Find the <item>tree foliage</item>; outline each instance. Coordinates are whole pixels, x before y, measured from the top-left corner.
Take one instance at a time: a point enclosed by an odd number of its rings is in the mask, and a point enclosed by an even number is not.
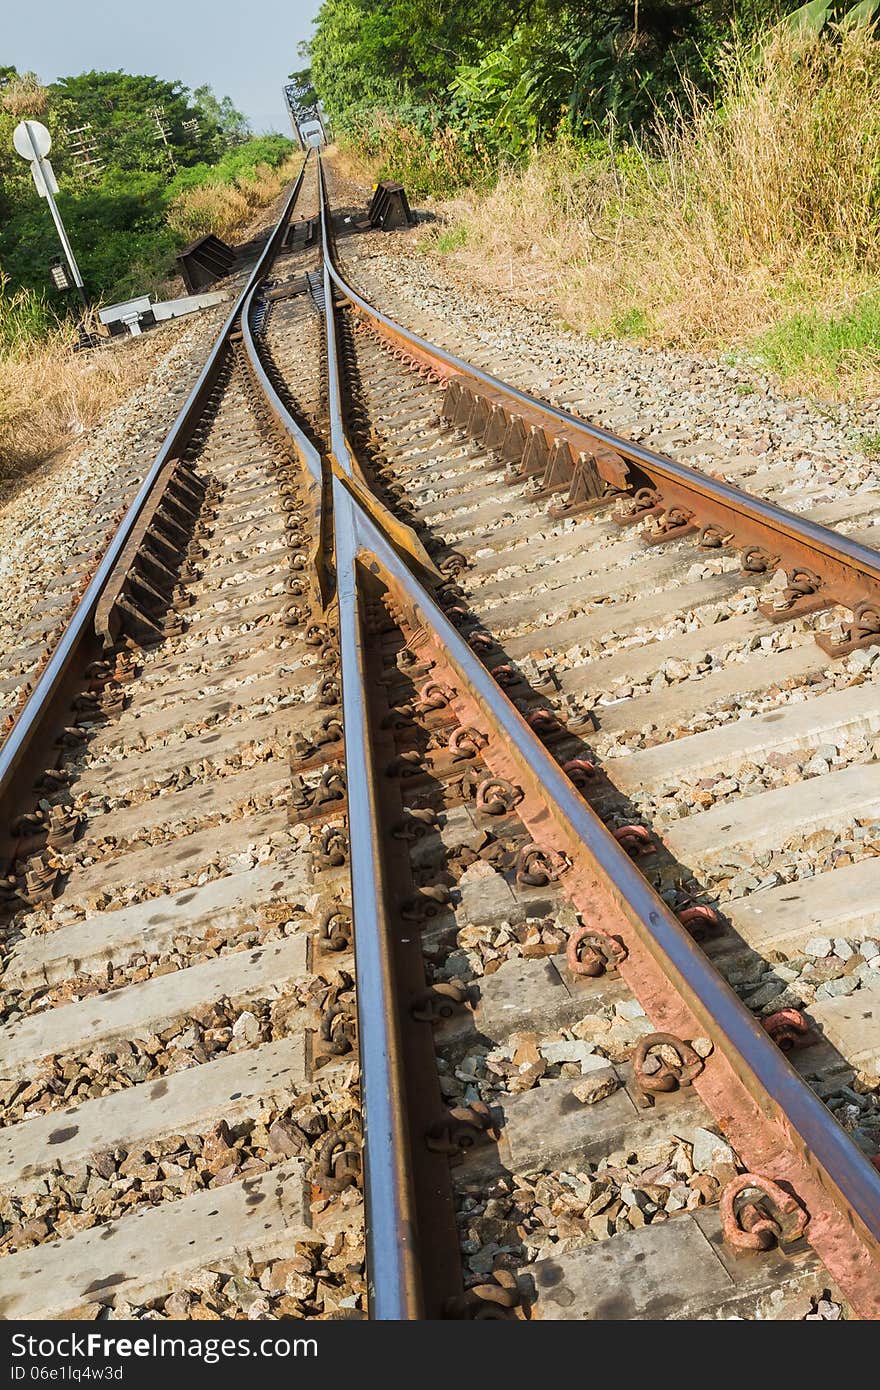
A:
[[[245,139],[250,133],[250,127],[246,116],[235,108],[234,104],[228,95],[219,100],[210,86],[206,84],[193,89],[193,102],[208,124],[209,129],[213,128],[234,143]]]
[[[132,265],[143,278],[159,279],[166,273],[180,244],[166,224],[167,207],[183,189],[211,179],[231,182],[262,163],[278,164],[289,150],[291,142],[278,135],[247,141],[247,122],[228,97],[218,98],[207,84],[190,93],[182,83],[122,72],[91,72],[62,78],[43,88],[32,74],[19,74],[13,66],[0,67],[0,275],[8,277],[10,288],[45,289],[49,261],[58,251],[57,237],[43,202],[35,192],[28,164],[12,150],[12,131],[22,116],[35,116],[48,126],[53,142],[50,156],[59,184],[58,202],[86,282],[93,293],[104,296],[127,292]],[[78,138],[94,150],[92,166],[76,150]]]
[[[165,171],[169,166],[169,151],[175,163],[187,164],[210,156],[217,133],[217,126],[209,126],[192,137],[184,128],[184,122],[199,118],[199,110],[189,101],[189,94],[182,83],[166,81],[155,77],[114,72],[90,72],[64,78],[49,86],[52,121],[59,133],[59,169],[64,169],[71,142],[63,138],[63,132],[89,124],[100,156],[107,166],[122,170]],[[166,129],[167,146],[159,132],[159,121]]]
[[[312,79],[322,103],[342,129],[363,130],[373,111],[400,112],[408,106],[431,106],[438,120],[479,136],[499,153],[513,157],[561,127],[578,136],[611,125],[618,129],[644,129],[657,106],[677,97],[686,83],[711,94],[719,55],[735,32],[747,36],[793,10],[797,0],[447,0],[324,0],[308,50]]]
[[[324,0],[316,22],[316,33],[308,48],[315,88],[330,116],[344,116],[350,109],[385,101],[397,95],[417,101],[440,99],[459,64],[475,60],[495,26],[509,31],[521,7],[513,0],[448,0],[438,5],[435,0]]]

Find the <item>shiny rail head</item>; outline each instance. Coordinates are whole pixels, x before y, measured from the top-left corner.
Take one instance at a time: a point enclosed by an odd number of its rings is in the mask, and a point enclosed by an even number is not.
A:
[[[349,492],[345,503],[355,521],[357,551],[363,563],[379,570],[417,626],[423,642],[460,685],[457,713],[497,745],[488,765],[495,776],[515,776],[524,793],[521,817],[536,836],[551,832],[569,860],[578,886],[572,898],[589,921],[599,899],[602,931],[618,925],[626,950],[617,968],[634,973],[633,986],[647,973],[661,1012],[692,1020],[679,1036],[694,1036],[694,1022],[716,1042],[710,1066],[697,1066],[692,1080],[716,1112],[728,1113],[731,1096],[736,1096],[730,1129],[748,1139],[748,1125],[758,1125],[764,1153],[776,1151],[812,1207],[811,1236],[816,1248],[865,1316],[880,1315],[877,1269],[880,1262],[880,1177],[695,944],[584,801],[443,614],[369,512]],[[354,292],[332,263],[326,195],[321,202],[326,273],[346,298],[401,334],[418,348],[433,351],[432,346],[402,330]],[[602,432],[593,430],[594,437],[622,447],[642,461],[690,479],[693,472]],[[795,518],[712,480],[697,479],[709,493],[740,500],[786,524]],[[449,363],[531,405],[540,404],[440,353]],[[556,418],[582,427],[575,417],[548,408]],[[811,539],[824,539],[821,527]],[[874,566],[875,552],[865,552]]]

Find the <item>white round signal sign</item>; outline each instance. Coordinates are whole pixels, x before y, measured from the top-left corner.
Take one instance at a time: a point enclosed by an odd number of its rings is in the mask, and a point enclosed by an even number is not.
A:
[[[18,124],[13,133],[13,142],[15,150],[24,158],[32,161],[36,157],[42,158],[49,154],[51,147],[51,136],[46,126],[39,122],[32,120],[25,120]]]

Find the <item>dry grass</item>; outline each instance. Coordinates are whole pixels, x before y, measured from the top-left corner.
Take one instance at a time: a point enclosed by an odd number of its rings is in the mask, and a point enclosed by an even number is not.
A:
[[[345,133],[333,151],[340,174],[357,182],[375,183],[383,178],[393,178],[404,183],[411,198],[429,198],[466,186],[485,187],[494,173],[495,163],[481,139],[467,135],[447,124],[425,129],[389,112],[376,110],[362,123]]]
[[[692,97],[689,110],[661,116],[653,148],[582,149],[563,143],[536,156],[523,171],[504,173],[488,197],[471,196],[445,206],[446,227],[437,247],[481,279],[528,299],[543,290],[564,320],[582,330],[636,336],[655,344],[701,349],[758,344],[791,324],[788,378],[819,391],[872,390],[880,380],[880,348],[864,315],[876,321],[880,271],[878,212],[880,204],[880,42],[863,27],[835,37],[772,35],[758,53],[732,55],[724,77],[723,101],[716,110]],[[819,342],[836,344],[832,361]]]
[[[128,357],[116,349],[75,355],[71,350],[72,333],[61,329],[39,343],[31,345],[26,354],[0,354],[0,486],[21,475],[73,438],[99,421],[132,387]]]
[[[334,143],[327,146],[323,154],[337,176],[342,179],[371,188],[378,181],[381,162],[378,158],[370,158],[361,150],[346,142]]]
[[[47,90],[33,72],[22,74],[12,79],[3,90],[0,105],[6,112],[18,120],[38,117],[46,113],[49,103],[49,95]]]
[[[224,240],[234,239],[259,210],[269,205],[298,172],[302,155],[292,155],[276,168],[261,163],[248,177],[241,177],[233,183],[209,183],[183,191],[172,203],[167,219],[170,228],[190,241],[210,232]]]
[[[73,437],[93,425],[126,390],[123,361],[119,352],[73,353],[76,331],[71,322],[57,322],[43,298],[23,288],[13,293],[0,273],[0,485],[20,476]]]

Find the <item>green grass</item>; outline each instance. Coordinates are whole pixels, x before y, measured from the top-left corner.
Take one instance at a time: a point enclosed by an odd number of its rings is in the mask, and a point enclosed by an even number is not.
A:
[[[765,365],[783,379],[802,378],[833,388],[844,369],[850,375],[862,368],[876,368],[880,360],[880,291],[866,294],[851,308],[836,314],[828,314],[818,310],[801,311],[787,316],[753,340],[751,349]]]
[[[872,461],[880,461],[880,431],[876,432],[867,432],[859,434],[856,438],[856,443],[865,456]]]
[[[5,354],[16,356],[27,350],[30,345],[46,336],[57,323],[47,303],[45,297],[27,289],[21,289],[9,294],[7,284],[0,271],[0,358]]]
[[[650,324],[647,314],[640,308],[633,306],[614,315],[610,321],[609,330],[612,336],[620,338],[646,338],[650,332]]]
[[[226,151],[214,165],[202,163],[179,169],[166,188],[166,199],[170,202],[176,194],[186,189],[212,183],[230,184],[239,178],[254,179],[259,165],[266,164],[276,168],[293,150],[292,142],[286,137],[279,135],[252,137],[240,145]]]
[[[439,234],[436,240],[435,246],[437,253],[447,254],[465,246],[468,237],[467,228],[464,224],[460,224]]]

